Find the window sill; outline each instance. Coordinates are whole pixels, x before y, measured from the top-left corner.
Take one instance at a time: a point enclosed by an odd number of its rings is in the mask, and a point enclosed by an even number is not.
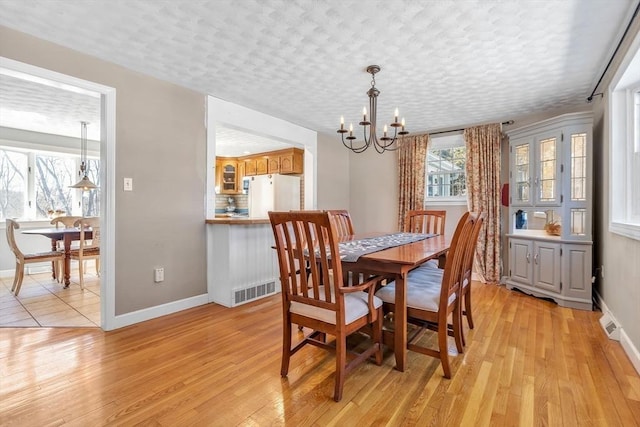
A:
[[[636,240],[640,240],[640,225],[635,224],[615,222],[611,222],[609,226],[609,231],[616,234]]]
[[[426,208],[434,206],[467,206],[467,199],[447,199],[427,198],[424,203]]]
[[[28,228],[41,227],[52,227],[51,223],[49,219],[15,219],[20,224],[21,228],[30,227]],[[6,229],[6,222],[4,219],[0,221],[0,229]]]

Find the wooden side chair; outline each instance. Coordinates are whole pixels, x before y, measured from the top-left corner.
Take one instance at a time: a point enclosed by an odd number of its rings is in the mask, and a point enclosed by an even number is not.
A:
[[[100,266],[100,218],[95,217],[83,218],[77,220],[74,225],[80,229],[80,235],[79,248],[71,250],[70,255],[71,259],[78,261],[79,281],[81,289],[84,289],[84,261],[94,259],[95,261],[96,274],[99,276]],[[91,238],[88,238],[87,233],[89,229],[91,232]]]
[[[461,306],[461,315],[466,316],[468,325],[470,329],[474,329],[471,304],[471,284],[474,261],[477,244],[480,231],[484,222],[484,213],[471,215],[477,215],[477,219],[475,223],[466,245],[464,255],[461,271],[460,284],[461,282],[460,303],[465,305],[463,309]],[[436,276],[443,277],[443,270],[439,269],[434,269],[432,265],[426,265],[419,267],[420,269],[429,268],[433,270],[430,274],[432,278]],[[466,345],[463,331],[461,327],[460,332],[463,345]]]
[[[459,353],[463,351],[462,346],[460,304],[460,280],[466,244],[478,216],[466,212],[459,221],[452,239],[444,270],[429,268],[418,268],[409,272],[406,283],[407,315],[408,321],[418,327],[408,338],[408,349],[440,359],[445,378],[451,378],[451,371],[448,355],[449,317],[452,316],[452,327],[456,345]],[[376,292],[376,296],[383,300],[386,312],[395,312],[395,282],[391,282]],[[417,340],[422,336],[421,331],[426,328],[436,330],[438,338],[438,350],[416,344]]]
[[[325,212],[328,212],[331,220],[334,225],[338,238],[341,237],[352,235],[354,234],[354,229],[351,217],[347,210],[328,210]]]
[[[71,228],[75,226],[76,221],[82,218],[81,216],[58,216],[60,217],[53,218],[50,222],[51,224],[56,226],[56,228]]]
[[[61,216],[51,219],[50,224],[55,225],[56,229],[61,228],[74,228],[76,221],[82,218],[81,216]],[[54,274],[58,282],[64,281],[63,272],[63,263],[58,262],[54,264]],[[63,241],[56,241],[56,247],[58,251],[64,251]]]
[[[411,210],[407,212],[405,219],[403,232],[421,233],[428,234],[434,234],[445,235],[445,230],[446,210]],[[442,255],[436,260],[432,260],[428,261],[428,264],[433,267],[444,268],[446,255]]]
[[[404,225],[404,232],[435,234],[445,235],[445,230],[446,210],[409,210],[406,215]]]
[[[274,234],[282,287],[283,341],[281,375],[287,377],[291,356],[308,344],[334,351],[336,355],[336,368],[334,394],[334,401],[341,401],[346,374],[373,355],[378,366],[382,363],[382,303],[372,292],[378,279],[374,277],[348,287],[339,278],[343,278],[341,262],[331,262],[332,257],[337,260],[339,252],[337,233],[327,212],[268,212]],[[347,336],[367,326],[371,328],[372,341],[359,354],[347,350]],[[292,347],[292,324],[301,325],[313,331]],[[298,259],[309,259],[309,275],[298,273]],[[335,336],[335,343],[327,343],[326,335]],[[323,283],[323,278],[328,278],[332,268],[334,279]]]
[[[6,219],[6,233],[8,244],[16,259],[15,271],[13,284],[11,290],[16,296],[19,294],[24,276],[24,271],[26,264],[45,262],[50,261],[56,264],[64,261],[64,254],[57,251],[51,251],[47,252],[24,254],[18,247],[15,240],[15,230],[19,229],[20,227],[19,223],[11,219]]]
[[[461,315],[463,315],[467,318],[467,322],[470,329],[474,329],[474,326],[472,314],[471,293],[471,285],[473,268],[475,256],[479,235],[483,225],[485,216],[483,212],[478,215],[472,231],[472,232],[469,238],[469,242],[465,250],[465,253],[463,261],[463,266],[460,279],[462,288],[461,293],[461,304],[464,300],[464,309],[461,310]],[[465,345],[464,333],[462,334],[463,345]]]

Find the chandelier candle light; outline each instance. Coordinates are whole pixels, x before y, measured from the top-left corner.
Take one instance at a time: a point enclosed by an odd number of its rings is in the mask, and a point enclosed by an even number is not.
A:
[[[98,187],[89,179],[87,175],[88,171],[87,150],[87,122],[81,121],[81,159],[80,170],[79,175],[82,175],[81,179],[75,184],[68,188],[78,188],[84,191],[92,190]]]
[[[394,127],[394,134],[392,138],[387,135],[388,128],[385,123],[383,130],[383,135],[379,141],[376,134],[377,116],[377,98],[380,92],[375,88],[375,74],[379,72],[381,68],[377,65],[371,65],[367,67],[366,71],[372,75],[371,87],[367,92],[369,99],[370,122],[367,119],[367,111],[365,106],[363,109],[363,121],[358,123],[363,127],[364,141],[362,145],[354,146],[353,142],[356,138],[353,134],[353,126],[351,123],[348,130],[344,128],[344,116],[340,120],[340,128],[336,131],[341,134],[342,142],[345,147],[356,153],[362,153],[372,145],[378,153],[383,153],[386,151],[393,151],[398,148],[397,144],[394,146],[398,136],[402,136],[410,133],[405,130],[405,120],[398,121],[399,113],[397,108],[395,109],[394,120],[389,126]],[[369,126],[369,131],[367,136],[367,126]],[[348,136],[344,136],[348,131]],[[397,128],[401,128],[399,132]]]

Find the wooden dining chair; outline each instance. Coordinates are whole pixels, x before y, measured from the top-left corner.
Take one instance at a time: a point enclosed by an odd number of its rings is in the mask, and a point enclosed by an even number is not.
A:
[[[56,264],[64,261],[64,254],[57,251],[52,251],[46,252],[25,254],[17,246],[15,238],[15,230],[19,229],[20,227],[19,223],[11,219],[6,219],[6,233],[8,244],[16,259],[15,271],[13,284],[11,290],[16,296],[19,294],[24,276],[24,271],[26,264],[45,262],[50,261]]]
[[[73,228],[77,220],[83,218],[80,216],[58,216],[60,217],[53,218],[50,222],[50,224],[55,225],[56,229],[61,228]],[[63,274],[64,262],[58,262],[54,264],[54,275],[58,282],[60,282],[64,280]],[[64,246],[63,241],[56,241],[56,247],[58,251],[64,251]]]
[[[347,210],[326,210],[327,214],[328,212],[331,220],[334,225],[338,238],[353,235],[354,233],[354,229],[351,217]]]
[[[336,366],[334,400],[339,401],[342,397],[345,375],[373,355],[378,366],[382,363],[382,302],[371,292],[378,278],[373,277],[361,283],[346,286],[339,278],[343,278],[341,262],[331,263],[332,258],[339,259],[339,248],[336,230],[327,212],[268,212],[274,235],[282,287],[283,341],[281,375],[287,377],[291,356],[308,344],[334,351],[336,355]],[[347,349],[347,336],[370,325],[372,340],[359,354]],[[292,324],[300,325],[313,331],[292,347]],[[299,274],[298,259],[309,259],[310,274]],[[333,279],[323,283],[330,270],[334,272]],[[335,336],[335,342],[327,343],[326,335]]]
[[[445,235],[445,230],[446,210],[411,210],[407,212],[404,224],[404,232],[434,234]]]
[[[474,261],[477,244],[480,231],[484,222],[484,213],[477,214],[472,212],[471,215],[478,216],[473,228],[465,245],[463,262],[460,274],[461,274],[460,281],[461,285],[460,298],[461,307],[460,314],[466,317],[468,325],[470,329],[474,328],[471,305],[471,284]],[[418,269],[430,268],[434,271],[430,272],[431,277],[443,277],[443,270],[435,268],[431,265],[425,264]],[[463,346],[466,345],[462,325],[460,325],[460,333]]]
[[[406,215],[403,232],[421,233],[428,234],[434,234],[445,235],[445,230],[446,210],[409,210]],[[446,261],[446,255],[444,254],[437,259],[428,261],[429,266],[444,268]]]
[[[451,378],[451,371],[448,355],[448,333],[452,331],[458,352],[462,354],[462,346],[460,306],[460,279],[465,250],[465,245],[471,233],[478,216],[466,212],[458,223],[452,239],[444,270],[440,273],[436,268],[418,268],[409,272],[406,282],[407,318],[409,322],[417,327],[408,339],[407,349],[440,359],[445,378]],[[395,302],[395,282],[391,282],[376,292],[376,296],[383,300],[386,312],[392,312],[396,311]],[[428,348],[417,344],[424,328],[437,330],[438,350]],[[448,323],[451,316],[452,326]]]
[[[79,218],[74,225],[80,229],[80,233],[79,248],[71,250],[70,255],[71,259],[78,261],[79,281],[81,289],[84,289],[84,269],[85,271],[84,261],[93,259],[95,262],[96,273],[99,277],[100,267],[100,218],[96,217]],[[87,230],[91,230],[91,238],[87,237]]]
[[[471,293],[471,285],[474,262],[478,240],[484,221],[485,216],[482,212],[477,215],[477,219],[475,223],[472,231],[469,237],[463,261],[463,266],[461,272],[461,278],[460,280],[462,288],[461,293],[461,305],[464,301],[464,308],[462,309],[460,314],[465,316],[470,329],[474,329],[474,326],[472,314]],[[463,346],[465,343],[465,339],[461,328]]]

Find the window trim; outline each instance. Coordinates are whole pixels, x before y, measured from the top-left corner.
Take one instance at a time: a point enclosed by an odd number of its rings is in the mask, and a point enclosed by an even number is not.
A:
[[[640,59],[640,32],[630,46],[608,88],[607,120],[609,124],[609,145],[610,149],[609,164],[609,231],[636,240],[640,240],[640,215],[631,213],[631,199],[632,195],[638,196],[638,189],[631,184],[640,178],[640,172],[633,167],[634,157],[640,156],[634,137],[636,131],[634,121],[635,104],[634,93],[640,90]]]

